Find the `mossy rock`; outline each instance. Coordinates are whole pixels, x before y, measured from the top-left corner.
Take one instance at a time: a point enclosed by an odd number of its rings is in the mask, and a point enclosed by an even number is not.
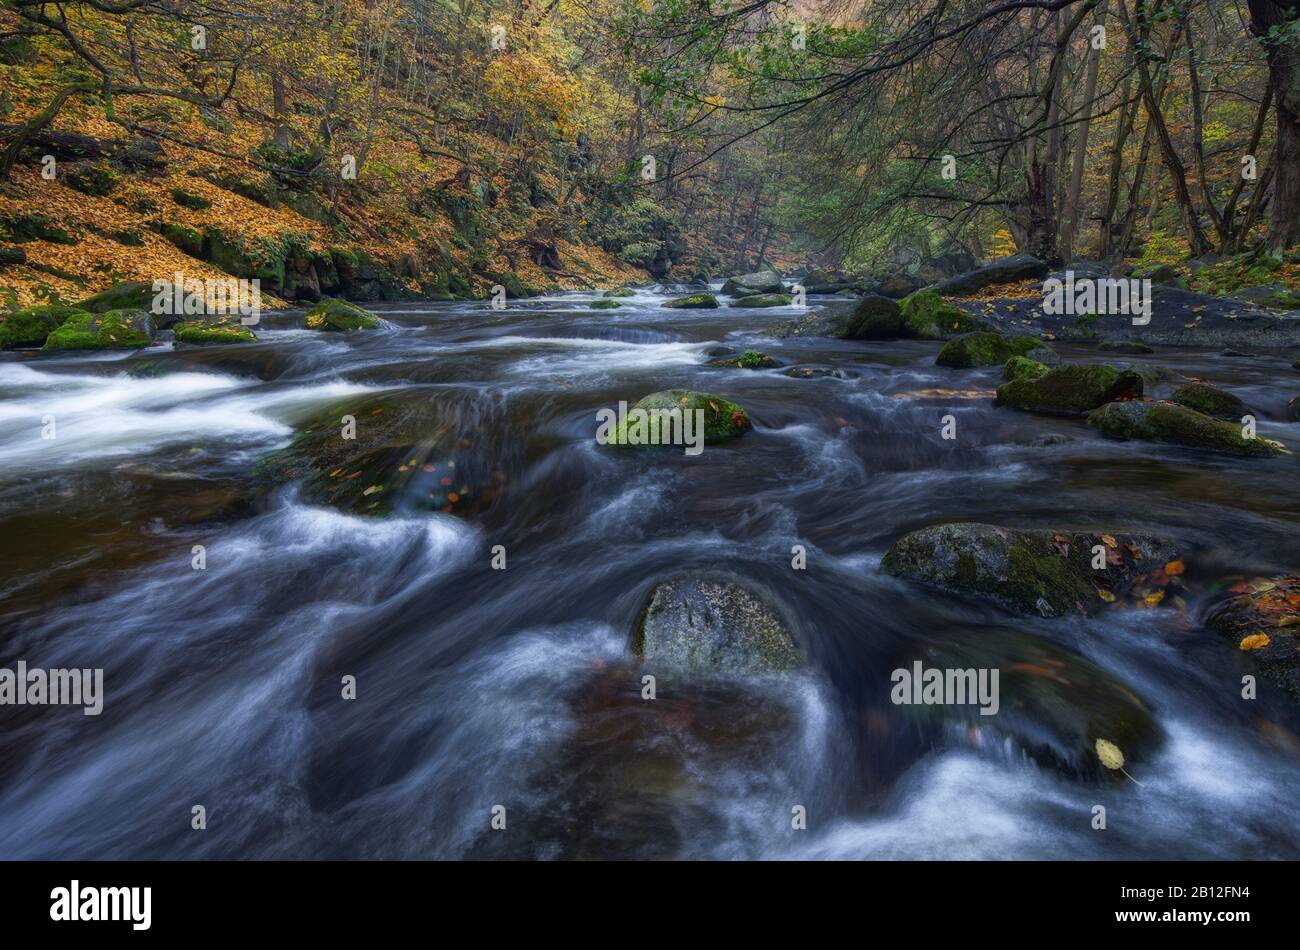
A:
[[[718,308],[719,304],[715,296],[710,293],[699,293],[663,302],[663,306],[669,308],[690,309]]]
[[[1207,612],[1205,624],[1228,638],[1242,653],[1256,663],[1268,678],[1287,693],[1293,701],[1300,703],[1300,609],[1300,577],[1291,575],[1243,579],[1230,588],[1230,596],[1212,605]]]
[[[1124,440],[1132,439],[1172,444],[1244,457],[1271,457],[1290,453],[1283,443],[1259,437],[1244,438],[1240,424],[1220,420],[1173,402],[1128,401],[1106,405],[1089,414],[1088,421],[1107,435]]]
[[[51,333],[74,315],[85,315],[83,310],[59,304],[45,304],[22,308],[6,315],[0,315],[0,348],[41,347]]]
[[[770,294],[759,294],[741,297],[733,300],[729,305],[733,307],[752,308],[765,308],[789,306],[793,303],[792,297],[786,294],[774,293]]]
[[[936,291],[922,290],[913,293],[901,301],[900,308],[903,319],[910,335],[924,339],[945,339],[952,336],[980,331],[994,331],[993,327],[984,320],[948,303]]]
[[[1040,341],[1031,337],[1008,338],[994,332],[978,331],[953,338],[946,343],[936,358],[936,364],[956,368],[970,368],[1003,364],[1013,356],[1022,356],[1031,351],[1042,348]]]
[[[143,281],[131,281],[119,283],[73,305],[76,309],[94,313],[104,313],[114,310],[149,310],[155,295],[151,283]]]
[[[23,243],[39,240],[66,245],[76,245],[80,240],[66,229],[43,215],[26,214],[0,219],[0,234],[17,243]]]
[[[141,310],[112,310],[97,314],[81,311],[74,312],[59,327],[49,334],[43,346],[44,350],[77,350],[138,349],[148,346],[152,341],[154,329],[153,319],[148,312]]]
[[[625,287],[620,287],[607,290],[602,295],[607,298],[621,298],[632,297],[635,293],[632,289]]]
[[[775,270],[761,270],[752,273],[736,276],[728,279],[720,290],[726,296],[738,297],[775,293],[780,293],[785,289],[780,275]]]
[[[1080,415],[1114,400],[1141,396],[1144,383],[1138,374],[1102,364],[1092,365],[1069,365],[1052,368],[1046,373],[1036,377],[1024,376],[1006,382],[997,389],[996,404],[1039,413],[1070,415]]]
[[[1037,378],[1049,372],[1049,367],[1033,359],[1023,356],[1012,356],[1006,362],[1003,369],[1003,376],[1007,381],[1023,378]]]
[[[1293,310],[1300,310],[1300,294],[1292,290],[1272,294],[1260,302],[1263,306],[1276,309]]]
[[[334,298],[324,298],[305,315],[304,324],[306,328],[320,331],[343,332],[361,329],[377,328],[380,324],[379,318],[367,310],[345,301]]]
[[[756,369],[778,368],[781,364],[770,356],[753,350],[748,350],[736,357],[731,357],[710,361],[707,365],[711,367],[722,368]]]
[[[801,665],[801,656],[787,623],[767,598],[721,573],[675,577],[657,584],[650,593],[633,635],[631,649],[651,669],[702,676],[740,676],[788,673]]]
[[[120,181],[120,174],[108,163],[96,163],[75,169],[67,175],[65,182],[72,189],[90,196],[102,197],[110,194]]]
[[[203,235],[195,229],[183,225],[172,223],[163,223],[160,233],[163,237],[186,254],[201,259],[203,255]]]
[[[622,306],[619,301],[612,299],[599,299],[592,302],[588,305],[591,309],[616,309]]]
[[[1171,401],[1212,417],[1238,422],[1248,411],[1246,405],[1236,396],[1209,384],[1198,382],[1191,382],[1181,386],[1169,397]]]
[[[172,199],[178,204],[191,210],[200,211],[209,209],[213,206],[208,199],[199,194],[182,187],[175,187],[170,192]]]
[[[889,340],[909,337],[913,334],[908,328],[899,305],[894,299],[878,294],[869,294],[862,298],[854,309],[845,326],[844,333],[847,338],[865,340]]]
[[[670,413],[703,411],[705,444],[715,444],[727,441],[743,434],[753,427],[747,414],[740,406],[719,396],[695,391],[672,389],[650,394],[638,401],[633,408],[642,412],[633,418],[632,413],[610,432],[607,444],[622,447],[638,447],[660,445],[660,436],[671,436],[672,432],[664,433],[664,428],[671,428],[655,422]]]
[[[209,321],[193,320],[180,322],[173,328],[176,342],[187,344],[227,344],[255,342],[257,338],[251,329],[237,320],[227,320]]]
[[[930,526],[910,533],[896,541],[882,561],[882,568],[891,575],[931,584],[952,592],[968,592],[988,596],[1015,611],[1047,617],[1093,613],[1132,594],[1145,596],[1147,575],[1179,557],[1170,543],[1156,537],[1115,532],[1088,532],[1017,529],[976,523],[954,523]],[[1094,548],[1100,544],[1108,553],[1105,568],[1093,569]]]

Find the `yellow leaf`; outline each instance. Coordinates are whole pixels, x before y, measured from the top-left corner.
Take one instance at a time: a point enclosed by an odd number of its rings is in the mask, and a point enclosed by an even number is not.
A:
[[[1184,563],[1180,560],[1175,560],[1167,563],[1164,568],[1165,573],[1172,576],[1180,575],[1184,573],[1185,567]]]
[[[1095,745],[1096,753],[1103,766],[1112,770],[1121,769],[1124,764],[1124,757],[1120,749],[1113,743],[1104,739],[1097,739]]]
[[[1163,600],[1165,593],[1164,591],[1158,591],[1148,595],[1144,599],[1145,603],[1150,606],[1156,606]]]
[[[1244,651],[1248,651],[1260,649],[1269,646],[1270,640],[1267,634],[1260,633],[1244,637],[1239,644],[1239,648]]]

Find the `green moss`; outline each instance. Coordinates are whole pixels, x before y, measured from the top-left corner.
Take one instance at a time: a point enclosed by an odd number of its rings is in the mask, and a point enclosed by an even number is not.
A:
[[[717,308],[719,304],[715,296],[709,293],[700,293],[664,302],[663,306],[670,308],[685,308],[689,309],[706,308]]]
[[[605,291],[603,296],[607,298],[618,298],[633,297],[635,292],[632,289],[625,287],[620,287]]]
[[[192,210],[201,211],[211,208],[211,202],[201,195],[181,187],[172,188],[170,193],[173,200],[178,204]]]
[[[364,309],[347,302],[333,298],[324,298],[305,315],[304,324],[308,329],[341,332],[379,327],[379,320],[375,315]]]
[[[593,309],[616,309],[622,305],[616,300],[610,299],[597,299],[588,306]]]
[[[1169,399],[1174,402],[1209,416],[1222,419],[1239,420],[1247,412],[1244,403],[1236,396],[1208,384],[1197,382],[1192,382],[1179,387]]]
[[[173,223],[164,223],[161,229],[161,235],[179,249],[188,254],[195,257],[201,257],[203,249],[203,235],[195,229],[186,226]]]
[[[1024,378],[1034,379],[1048,373],[1048,367],[1041,363],[1023,356],[1011,356],[1004,365],[1003,374],[1004,379],[1009,380]]]
[[[1274,440],[1244,437],[1241,425],[1213,418],[1179,404],[1168,402],[1129,402],[1107,405],[1089,415],[1089,422],[1114,438],[1163,442],[1239,456],[1262,457],[1290,454],[1285,445]]]
[[[937,365],[964,368],[999,365],[1014,355],[1022,355],[1041,346],[1038,340],[1028,337],[1007,338],[995,332],[979,331],[958,336],[947,342],[940,352],[936,360]]]
[[[947,302],[935,291],[922,290],[912,294],[899,303],[904,322],[912,335],[927,339],[942,339],[953,335],[994,330],[988,323]]]
[[[707,445],[726,441],[742,434],[753,426],[746,413],[739,405],[715,395],[694,391],[673,389],[650,394],[639,401],[633,408],[647,412],[688,412],[701,411],[704,424],[704,440]],[[632,441],[632,435],[636,434],[635,420],[630,418],[619,425],[610,436],[608,444],[623,447],[649,445],[658,445],[662,427],[647,419],[643,424],[647,441]]]
[[[1022,376],[1004,383],[997,391],[997,403],[1029,411],[1062,414],[1081,414],[1117,399],[1142,395],[1143,383],[1139,375],[1102,364],[1057,367],[1038,377]]]
[[[74,308],[57,304],[47,304],[22,308],[0,318],[0,347],[7,348],[42,346],[50,334],[72,316],[81,312]]]
[[[43,215],[26,214],[0,219],[0,234],[17,243],[23,243],[38,240],[67,245],[75,245],[80,241],[67,230]]]
[[[792,297],[785,294],[774,293],[770,294],[760,294],[741,297],[732,301],[730,305],[734,307],[757,308],[765,308],[787,306],[792,304]]]
[[[215,321],[185,321],[177,324],[174,330],[176,342],[190,344],[224,344],[250,342],[256,341],[256,337],[252,330],[235,319]]]
[[[43,348],[47,350],[62,350],[126,348],[141,348],[149,345],[152,339],[151,328],[152,324],[150,314],[137,310],[114,310],[99,314],[78,311],[72,314],[46,338]]]
[[[144,310],[150,307],[154,295],[151,283],[140,281],[132,281],[117,284],[104,291],[82,300],[75,304],[75,308],[93,313],[105,313],[112,310]]]
[[[106,163],[99,163],[75,170],[67,175],[66,182],[69,187],[84,194],[101,197],[108,195],[120,181],[120,174]]]
[[[1052,613],[1058,615],[1069,613],[1075,609],[1080,599],[1080,592],[1067,560],[1055,551],[1038,552],[1028,544],[1013,544],[1008,552],[1007,590],[1023,610],[1043,613],[1039,601],[1048,604]]]

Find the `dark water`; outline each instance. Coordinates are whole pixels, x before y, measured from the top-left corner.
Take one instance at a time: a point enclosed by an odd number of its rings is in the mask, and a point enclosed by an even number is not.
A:
[[[792,311],[673,311],[646,292],[616,311],[588,311],[580,294],[528,302],[499,313],[471,303],[383,309],[384,330],[341,337],[267,326],[255,346],[206,352],[183,371],[154,376],[126,371],[161,352],[86,358],[6,355],[0,365],[0,666],[103,667],[107,700],[98,718],[68,707],[0,707],[0,857],[804,857],[825,858],[1300,857],[1300,725],[1292,707],[1267,687],[1253,704],[1237,695],[1247,659],[1197,622],[1201,605],[1226,575],[1300,568],[1298,460],[1240,460],[1104,440],[1083,423],[992,408],[998,370],[956,371],[932,365],[938,344],[776,340],[765,335]],[[925,725],[887,701],[891,669],[948,640],[1007,656],[1041,642],[1094,663],[1150,704],[1163,739],[1126,782],[1083,782],[1030,761],[1012,736]],[[1187,553],[1188,610],[1114,610],[1092,620],[1017,618],[983,602],[955,599],[881,575],[879,559],[901,532],[942,520],[1144,531],[1172,536]],[[248,476],[257,456],[287,443],[295,424],[343,396],[415,386],[443,404],[503,483],[490,507],[472,519],[420,512],[378,521],[302,504],[292,486],[262,498]],[[645,703],[626,641],[654,582],[694,568],[728,571],[765,590],[792,622],[808,668],[793,678],[702,684],[659,672],[659,699]],[[694,458],[674,451],[620,452],[595,445],[596,410],[670,386],[709,390],[744,405],[756,430]],[[1298,384],[1289,359],[1168,351],[1144,359],[1229,386],[1260,413],[1260,434],[1300,445],[1300,427],[1279,421]],[[707,360],[753,346],[785,363],[841,370],[815,379],[704,366]],[[807,808],[809,830],[791,830],[791,806]],[[359,699],[339,698],[344,675],[357,677]],[[192,806],[207,808],[208,830],[190,829]],[[807,570],[791,570],[791,546],[807,548]],[[1090,827],[1094,804],[1108,808],[1108,830]],[[508,569],[491,570],[491,549],[506,547]],[[946,414],[957,417],[958,439],[939,437]],[[207,570],[191,569],[194,544],[206,546]],[[493,806],[506,807],[507,829],[490,829]],[[43,417],[56,418],[57,439],[41,439]],[[1053,432],[1071,437],[1061,445],[1030,444]]]

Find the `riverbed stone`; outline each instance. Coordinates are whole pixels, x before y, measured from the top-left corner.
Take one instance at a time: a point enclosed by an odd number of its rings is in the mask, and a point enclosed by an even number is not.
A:
[[[1231,585],[1226,597],[1212,604],[1206,612],[1206,625],[1223,635],[1254,661],[1268,678],[1287,693],[1293,701],[1300,703],[1300,575],[1281,575],[1243,579]]]
[[[952,592],[967,592],[988,596],[1014,611],[1048,617],[1092,613],[1131,594],[1144,576],[1178,559],[1172,543],[1154,536],[1109,532],[1021,529],[976,523],[952,523],[929,526],[905,535],[896,541],[882,561],[882,568],[891,575],[930,584]],[[1106,567],[1094,569],[1094,548],[1099,545],[1106,550]]]
[[[651,668],[664,668],[698,675],[715,676],[767,674],[788,672],[800,666],[801,658],[788,625],[767,598],[738,581],[721,574],[683,575],[658,583],[650,593],[633,636],[632,651]]]
[[[748,308],[765,308],[789,306],[793,303],[792,296],[782,293],[771,293],[751,295],[737,298],[732,301],[730,306]]]
[[[721,291],[724,295],[735,297],[742,297],[759,294],[780,293],[784,291],[784,285],[780,276],[776,271],[765,269],[759,271],[731,277],[724,284]]]
[[[252,330],[234,318],[213,320],[195,320],[183,321],[175,325],[173,332],[177,343],[199,345],[245,343],[255,342],[257,338]]]
[[[8,314],[0,314],[0,349],[41,347],[52,332],[75,314],[86,315],[85,311],[58,304],[41,304],[18,309]]]
[[[1103,364],[1076,364],[1056,367],[1039,376],[1023,376],[1008,381],[998,388],[995,403],[999,405],[1046,414],[1077,415],[1085,413],[1114,400],[1140,396],[1143,391],[1143,380],[1135,373]]]
[[[355,330],[377,328],[380,324],[379,318],[368,310],[346,301],[335,298],[325,297],[307,312],[304,318],[304,326],[308,329],[330,332],[346,332]]]
[[[1238,422],[1248,411],[1246,406],[1240,398],[1217,387],[1203,382],[1190,382],[1179,387],[1170,397],[1171,401],[1215,418],[1224,419]]]
[[[1261,437],[1244,438],[1240,424],[1217,419],[1173,402],[1159,401],[1128,401],[1108,404],[1088,414],[1088,421],[1107,435],[1122,440],[1139,440],[1173,444],[1244,457],[1268,457],[1291,453],[1283,443]]]
[[[995,330],[986,321],[944,301],[939,294],[929,290],[923,290],[911,294],[900,302],[901,314],[910,336],[925,339],[945,339],[957,335],[980,331],[991,331]]]
[[[1047,373],[1049,368],[1042,363],[1028,357],[1016,355],[1009,358],[1003,366],[1003,377],[1008,381],[1021,378],[1037,378]]]
[[[986,331],[978,331],[955,337],[946,343],[936,358],[936,364],[954,368],[971,368],[1004,364],[1011,356],[1022,355],[1041,348],[1040,340],[1030,337],[1006,337],[998,333]]]
[[[720,307],[715,295],[709,293],[698,293],[666,301],[661,305],[669,308],[684,309],[708,309]]]
[[[744,434],[752,425],[745,410],[735,403],[716,395],[691,390],[671,389],[650,394],[639,400],[633,408],[647,413],[676,411],[691,412],[698,410],[703,412],[705,444],[716,444],[727,441]],[[656,441],[661,434],[660,427],[644,422],[646,442],[641,440],[634,420],[629,418],[615,427],[609,436],[607,444],[623,448],[633,448],[660,444]]]
[[[112,310],[100,313],[75,312],[48,336],[43,346],[44,350],[79,350],[136,349],[149,346],[154,336],[154,323],[150,314],[141,310]]]

